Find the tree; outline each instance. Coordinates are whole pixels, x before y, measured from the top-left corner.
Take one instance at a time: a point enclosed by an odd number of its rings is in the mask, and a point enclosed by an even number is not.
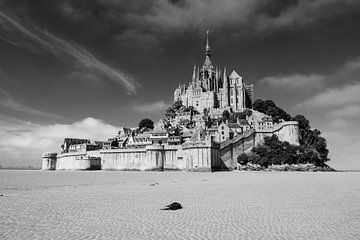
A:
[[[166,117],[171,119],[175,118],[176,114],[176,111],[172,108],[170,107],[166,110],[165,115]]]
[[[295,117],[291,118],[291,120],[296,121],[298,121],[299,125],[299,130],[300,144],[306,147],[307,148],[311,148],[311,152],[318,155],[318,156],[317,160],[315,160],[317,165],[322,165],[324,162],[329,161],[328,154],[329,152],[327,148],[327,143],[325,139],[326,138],[321,137],[321,133],[318,129],[311,130],[310,123],[308,119],[306,119],[306,117],[302,115],[296,115]]]
[[[116,139],[112,141],[111,142],[111,147],[117,147],[115,148],[119,147],[119,143],[117,139]]]
[[[249,158],[247,154],[244,153],[240,154],[237,158],[237,162],[242,165],[246,165],[249,161]]]
[[[179,110],[183,105],[181,100],[174,102],[172,106],[173,109],[175,110]]]
[[[253,109],[271,116],[271,117],[277,121],[281,120],[279,119],[284,119],[285,121],[289,121],[291,118],[291,116],[282,109],[280,107],[276,106],[274,102],[272,100],[268,100],[264,101],[260,99],[259,99],[255,101],[253,105]]]
[[[141,129],[145,127],[146,128],[152,129],[154,128],[154,124],[152,120],[150,119],[144,118],[146,119],[142,119],[139,124],[138,127],[139,125],[139,129]]]
[[[228,121],[230,117],[230,112],[228,110],[224,110],[222,114],[222,118],[225,123],[227,119]]]

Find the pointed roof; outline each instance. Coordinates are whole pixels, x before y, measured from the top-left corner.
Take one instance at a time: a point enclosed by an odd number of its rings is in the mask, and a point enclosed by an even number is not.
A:
[[[206,31],[207,36],[206,43],[206,53],[210,53],[210,47],[208,38],[209,30]]]
[[[205,59],[204,66],[208,67],[212,66],[212,62],[210,58],[210,47],[208,37],[209,30],[208,29],[206,33],[207,35],[206,41],[205,56],[206,56]]]
[[[229,77],[230,78],[241,78],[241,76],[234,70],[233,70]]]

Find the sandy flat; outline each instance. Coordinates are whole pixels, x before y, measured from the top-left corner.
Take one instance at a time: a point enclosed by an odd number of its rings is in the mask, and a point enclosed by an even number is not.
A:
[[[0,214],[0,239],[360,239],[360,173],[312,173],[230,172],[208,173],[160,172],[57,172],[24,171],[0,171]],[[184,208],[177,211],[163,211],[159,209],[174,201],[180,202]]]

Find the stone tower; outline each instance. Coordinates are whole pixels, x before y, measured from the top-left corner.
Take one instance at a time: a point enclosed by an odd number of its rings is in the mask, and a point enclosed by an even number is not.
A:
[[[229,91],[228,78],[226,72],[226,68],[224,68],[223,83],[223,99],[222,104],[223,102],[222,107],[224,108],[229,106]]]

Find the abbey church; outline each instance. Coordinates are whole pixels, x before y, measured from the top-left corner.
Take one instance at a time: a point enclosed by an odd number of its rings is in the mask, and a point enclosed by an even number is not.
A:
[[[181,101],[183,105],[187,107],[192,106],[199,112],[201,112],[206,108],[210,110],[219,108],[231,110],[231,112],[240,112],[247,108],[252,108],[253,100],[253,84],[249,85],[245,85],[243,78],[234,69],[229,76],[225,67],[222,72],[219,67],[214,67],[211,59],[211,55],[208,34],[207,32],[206,46],[205,51],[205,61],[201,67],[194,66],[191,83],[190,81],[187,87],[185,84],[180,84],[174,93],[174,102]]]

